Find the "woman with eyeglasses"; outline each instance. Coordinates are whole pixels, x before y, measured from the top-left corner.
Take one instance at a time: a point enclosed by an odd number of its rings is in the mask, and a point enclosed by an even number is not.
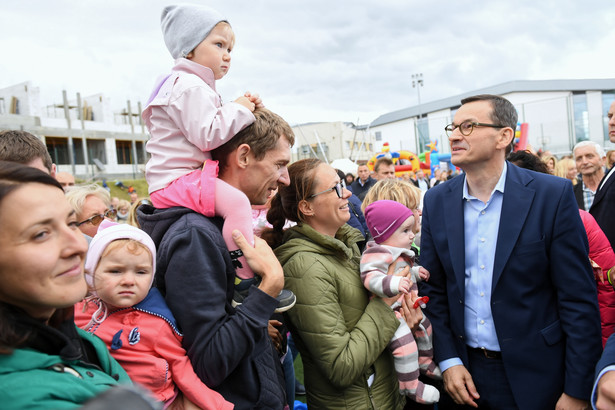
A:
[[[53,177],[32,167],[0,161],[0,276],[0,406],[4,409],[22,409],[75,408],[118,383],[131,383],[126,373],[109,354],[106,345],[99,339],[76,328],[73,317],[73,305],[85,296],[87,289],[83,268],[88,244],[76,226],[78,219],[65,197],[61,186]]]
[[[96,184],[89,184],[91,185],[77,186],[70,189],[66,194],[67,199],[76,213],[79,230],[84,234],[90,237],[94,237],[103,219],[115,220],[116,214],[116,210],[110,208],[111,201],[109,191]]]
[[[267,216],[273,227],[269,238],[284,269],[286,287],[294,292],[297,298],[296,306],[287,312],[290,322],[290,328],[303,360],[308,408],[389,409],[400,409],[404,407],[404,397],[399,394],[392,356],[386,346],[399,325],[391,306],[397,298],[386,299],[370,296],[361,283],[359,272],[360,253],[356,243],[364,239],[359,231],[346,224],[350,216],[348,205],[349,191],[342,187],[339,176],[331,166],[313,158],[297,161],[288,167],[290,186],[280,186]],[[408,308],[409,304],[404,303],[404,314],[411,328],[420,321],[419,313]],[[286,219],[297,222],[295,226],[283,231]]]

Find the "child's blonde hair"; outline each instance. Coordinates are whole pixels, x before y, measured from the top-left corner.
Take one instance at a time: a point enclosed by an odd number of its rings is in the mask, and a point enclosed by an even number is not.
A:
[[[392,179],[385,179],[379,181],[370,188],[365,197],[362,203],[361,209],[364,213],[366,208],[372,203],[379,200],[392,200],[400,203],[412,210],[418,209],[421,201],[421,190],[413,184],[407,181]]]

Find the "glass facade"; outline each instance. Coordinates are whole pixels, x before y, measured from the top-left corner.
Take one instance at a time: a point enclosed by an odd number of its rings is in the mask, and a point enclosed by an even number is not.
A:
[[[589,139],[589,124],[588,117],[587,96],[585,92],[581,93],[573,93],[573,98],[574,127],[575,131],[576,142],[584,141]]]
[[[419,154],[426,151],[427,144],[431,143],[430,142],[429,133],[429,126],[427,117],[421,117],[417,122],[417,130],[418,134],[419,146],[417,150],[417,154]]]
[[[603,136],[604,141],[609,141],[608,130],[608,121],[607,114],[611,105],[615,99],[615,91],[602,91],[602,112],[603,126],[604,138]]]

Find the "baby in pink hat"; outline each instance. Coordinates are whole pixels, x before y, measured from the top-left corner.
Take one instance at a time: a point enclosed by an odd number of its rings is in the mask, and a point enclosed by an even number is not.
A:
[[[108,346],[111,354],[126,371],[132,380],[151,391],[156,399],[166,404],[165,408],[178,400],[181,408],[224,409],[230,409],[234,407],[219,394],[207,387],[196,375],[182,345],[182,334],[179,330],[172,314],[159,291],[151,287],[154,278],[156,251],[153,241],[144,231],[130,225],[117,223],[105,220],[101,224],[89,247],[85,264],[86,278],[91,296],[75,306],[75,323],[83,329],[100,337]]]
[[[399,202],[388,200],[380,200],[370,204],[365,210],[365,219],[373,241],[368,242],[366,249],[361,258],[360,268],[362,281],[368,290],[381,297],[391,297],[402,293],[419,292],[416,283],[429,278],[429,272],[424,268],[415,264],[415,253],[411,248],[415,235],[413,231],[415,217],[412,211]],[[431,338],[431,324],[425,316],[417,331],[412,331],[402,316],[397,312],[400,325],[389,344],[393,355],[395,368],[398,375],[401,393],[408,396],[416,402],[429,404],[439,401],[440,393],[435,387],[425,384],[418,379],[420,373],[435,379],[441,379],[441,372],[433,360],[433,344]],[[395,273],[410,265],[413,281],[404,276],[388,275],[388,269],[392,263],[396,263]],[[427,302],[426,298],[419,298],[415,306]],[[401,305],[397,302],[391,307],[395,309]]]

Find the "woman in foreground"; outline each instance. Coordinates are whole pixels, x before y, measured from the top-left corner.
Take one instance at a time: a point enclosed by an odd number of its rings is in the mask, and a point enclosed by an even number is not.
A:
[[[73,318],[73,305],[85,296],[87,287],[83,269],[87,245],[84,237],[77,227],[77,218],[65,197],[61,185],[52,177],[36,169],[22,165],[0,161],[0,286],[0,402],[3,408],[76,408],[100,393],[119,383],[130,383],[128,376],[111,356],[101,340],[76,328]]]

